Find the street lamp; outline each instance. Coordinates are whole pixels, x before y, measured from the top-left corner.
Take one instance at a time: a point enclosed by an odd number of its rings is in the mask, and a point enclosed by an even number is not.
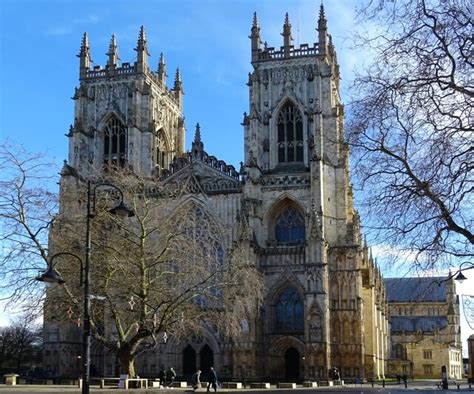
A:
[[[120,203],[113,208],[109,210],[109,212],[120,217],[131,217],[135,215],[132,209],[128,208],[124,203],[122,190],[113,184],[103,182],[95,184],[92,189],[90,180],[88,181],[87,188],[87,204],[86,227],[86,246],[85,263],[83,264],[81,259],[77,255],[67,252],[55,254],[51,258],[46,271],[35,279],[48,283],[54,283],[63,284],[65,282],[55,268],[54,259],[61,255],[68,255],[77,259],[80,263],[81,268],[80,275],[80,281],[84,286],[83,340],[82,369],[83,380],[82,387],[82,394],[90,394],[90,362],[91,358],[90,354],[91,342],[90,317],[90,302],[91,298],[90,289],[90,269],[91,247],[90,220],[95,216],[96,200],[96,192],[98,187],[103,186],[110,187],[116,190],[120,195]]]
[[[453,276],[455,275],[454,280],[459,281],[457,282],[461,283],[466,280],[467,280],[467,278],[463,273],[463,271],[474,269],[474,263],[467,261],[461,263],[456,274],[453,274]],[[466,265],[469,265],[469,267],[465,268],[462,267]]]

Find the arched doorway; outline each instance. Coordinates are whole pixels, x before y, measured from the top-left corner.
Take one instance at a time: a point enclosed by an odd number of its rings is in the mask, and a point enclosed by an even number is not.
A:
[[[196,371],[196,353],[192,346],[190,345],[189,345],[184,349],[183,354],[183,372],[184,376],[191,375]]]
[[[286,350],[285,355],[285,377],[288,379],[298,379],[300,375],[300,354],[295,348],[291,347]]]
[[[208,376],[210,368],[210,367],[214,366],[214,355],[212,350],[207,344],[201,349],[200,354],[200,368],[202,371],[204,379],[208,380]]]

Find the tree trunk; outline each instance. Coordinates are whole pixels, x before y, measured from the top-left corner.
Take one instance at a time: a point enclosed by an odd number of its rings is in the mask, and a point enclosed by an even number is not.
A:
[[[134,378],[136,376],[134,364],[134,357],[131,353],[128,347],[125,347],[119,350],[117,355],[119,360],[120,366],[120,370],[121,374],[128,374],[130,378]]]

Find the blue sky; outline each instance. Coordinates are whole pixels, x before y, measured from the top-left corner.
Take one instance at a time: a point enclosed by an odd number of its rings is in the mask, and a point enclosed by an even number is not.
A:
[[[59,167],[67,155],[67,140],[65,136],[73,119],[73,93],[78,83],[79,65],[77,56],[83,32],[88,32],[94,65],[105,65],[111,34],[116,34],[121,62],[133,62],[136,57],[135,47],[140,26],[145,25],[150,55],[149,64],[156,70],[160,52],[164,53],[171,86],[177,66],[181,71],[184,88],[184,109],[186,125],[186,149],[190,147],[196,122],[200,122],[203,141],[208,152],[238,167],[243,157],[243,129],[241,123],[244,111],[248,111],[248,97],[247,76],[251,69],[249,36],[253,12],[257,12],[261,28],[261,39],[276,47],[282,45],[281,34],[285,13],[289,13],[295,45],[316,42],[316,27],[320,2],[315,0],[94,0],[0,0],[0,139],[8,138],[32,151],[44,152],[55,159]],[[351,49],[350,38],[355,29],[355,8],[359,0],[324,0],[329,31],[332,35],[341,68],[342,99],[347,102],[349,88],[355,68],[360,67],[369,54]],[[472,279],[463,284],[460,293],[472,294]],[[473,332],[463,325],[463,336]],[[0,315],[0,325],[7,318]]]
[[[206,150],[237,167],[243,156],[243,129],[241,125],[243,111],[248,111],[247,74],[251,70],[249,36],[253,12],[257,11],[261,27],[262,38],[271,46],[282,46],[281,33],[285,12],[289,12],[293,30],[294,44],[316,42],[316,26],[320,3],[316,1],[249,0],[136,0],[132,1],[108,0],[0,0],[1,75],[0,133],[2,137],[9,137],[36,151],[43,151],[55,157],[59,163],[67,156],[67,139],[64,135],[73,119],[73,102],[70,98],[78,84],[78,53],[83,32],[88,31],[94,65],[104,65],[111,35],[116,33],[121,62],[133,62],[136,57],[135,47],[140,26],[144,24],[147,34],[151,67],[156,68],[160,52],[164,53],[171,85],[177,66],[181,70],[185,92],[184,103],[187,131],[186,148],[190,146],[196,122],[200,122]],[[353,13],[356,2],[351,0],[326,1],[326,12],[329,22],[329,28],[339,53],[344,87],[350,79],[354,53],[346,51],[350,43],[346,40],[353,28]]]

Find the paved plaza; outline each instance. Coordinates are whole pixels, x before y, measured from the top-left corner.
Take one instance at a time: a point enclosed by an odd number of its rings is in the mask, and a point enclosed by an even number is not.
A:
[[[270,389],[221,389],[217,392],[228,393],[233,393],[238,392],[244,394],[262,393],[281,394],[288,394],[296,392],[303,394],[315,393],[320,394],[340,392],[369,393],[381,392],[385,394],[411,392],[416,391],[417,393],[440,392],[463,393],[474,392],[474,384],[471,389],[466,382],[460,383],[459,390],[455,384],[449,385],[449,390],[442,390],[436,387],[436,381],[417,381],[409,383],[407,388],[405,389],[403,384],[387,384],[385,388],[378,384],[374,384],[373,388],[371,384],[338,386],[334,387],[305,388],[287,389],[278,389],[274,386]],[[15,394],[48,393],[79,393],[82,391],[78,387],[63,385],[25,385],[7,386],[1,383],[0,388],[0,393],[4,394],[9,393]],[[101,389],[97,386],[91,386],[91,393],[100,394],[122,393],[145,394],[151,393],[170,394],[192,394],[193,390],[189,388],[183,389],[178,388],[172,389],[158,389],[158,388],[121,390],[110,388]],[[198,389],[196,393],[206,393],[206,389]]]

